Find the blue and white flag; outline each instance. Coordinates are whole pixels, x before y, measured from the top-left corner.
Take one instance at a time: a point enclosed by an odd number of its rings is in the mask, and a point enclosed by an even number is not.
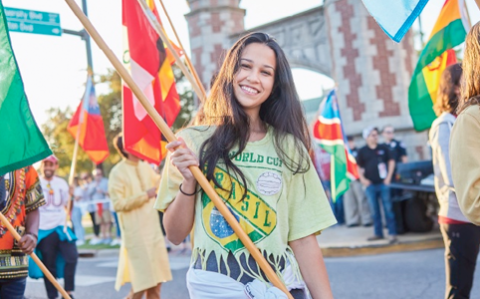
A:
[[[420,14],[429,0],[363,0],[365,7],[388,36],[396,42],[400,42],[412,25],[413,23]]]

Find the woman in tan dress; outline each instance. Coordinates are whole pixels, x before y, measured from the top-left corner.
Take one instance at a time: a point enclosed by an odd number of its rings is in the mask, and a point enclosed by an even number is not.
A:
[[[121,136],[117,136],[114,142],[119,152],[124,158],[111,171],[109,181],[109,192],[114,208],[118,215],[122,239],[116,283],[115,289],[119,290],[121,286],[127,282],[131,282],[132,289],[127,299],[141,299],[146,292],[147,299],[155,299],[160,298],[160,288],[162,283],[172,279],[165,242],[159,223],[159,216],[153,205],[157,187],[160,178],[148,164],[124,150]]]

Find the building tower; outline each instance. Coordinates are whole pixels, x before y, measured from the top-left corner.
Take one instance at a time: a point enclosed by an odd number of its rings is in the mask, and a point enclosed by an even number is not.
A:
[[[245,10],[239,8],[240,0],[187,0],[190,7],[191,11],[185,16],[189,25],[189,31],[192,56],[192,61],[206,89],[208,90],[211,78],[219,69],[223,61],[226,52],[231,46],[229,40],[230,35],[245,31],[244,22]]]

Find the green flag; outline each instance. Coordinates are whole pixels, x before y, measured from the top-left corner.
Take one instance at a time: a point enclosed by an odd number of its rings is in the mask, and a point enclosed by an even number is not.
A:
[[[27,98],[26,97],[22,80],[11,45],[4,8],[0,0],[0,176],[10,171],[30,165],[50,155],[51,152],[31,113]]]
[[[464,0],[446,0],[426,45],[422,51],[419,58],[410,83],[408,97],[410,114],[416,131],[422,131],[430,128],[432,123],[437,118],[433,108],[436,101],[437,93],[441,76],[446,67],[457,62],[454,48],[464,42],[470,26]]]

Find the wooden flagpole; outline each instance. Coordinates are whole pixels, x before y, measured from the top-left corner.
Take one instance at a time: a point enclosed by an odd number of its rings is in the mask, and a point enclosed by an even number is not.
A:
[[[73,183],[74,179],[76,164],[76,163],[78,152],[79,143],[78,141],[80,134],[80,125],[79,123],[77,130],[75,140],[74,150],[72,158],[71,168],[70,170],[68,183],[70,187]]]
[[[164,12],[177,40],[178,44],[183,51],[185,59],[186,62],[198,85],[200,88],[205,99],[207,94],[206,93],[205,89],[188,55],[180,39],[174,26],[163,2],[163,0],[159,0],[160,3]]]
[[[201,89],[196,80],[182,61],[180,57],[171,43],[164,30],[163,26],[158,21],[146,2],[143,0],[138,0],[138,2],[141,6],[148,20],[155,30],[172,54],[174,56],[176,65],[181,69],[185,76],[191,84],[195,92],[199,98],[203,103],[204,99],[204,95]]]
[[[34,252],[33,251],[30,255],[30,256],[38,266],[44,274],[45,276],[55,287],[62,295],[65,299],[71,299],[71,298],[68,293],[64,290],[55,278],[45,266]],[[3,224],[14,237],[17,241],[18,242],[20,241],[21,237],[5,216],[1,212],[0,214],[0,219]]]
[[[146,97],[125,68],[105,42],[79,7],[74,0],[64,0],[83,25],[91,37],[105,54],[121,77],[133,92],[162,133],[169,142],[175,141],[176,138],[174,134]],[[218,195],[203,174],[199,167],[191,165],[190,169],[199,184],[207,194],[216,207],[226,220],[263,271],[273,285],[283,291],[289,299],[293,299],[285,286],[276,274],[265,258],[243,230],[237,220],[231,213],[226,205]]]
[[[81,129],[81,121],[83,117],[82,113],[81,113],[77,127],[77,130],[75,139],[75,143],[71,166],[69,175],[68,182],[69,187],[72,187],[74,181],[76,166],[77,158],[78,156],[79,140]],[[64,231],[67,235],[70,242],[71,240],[70,236],[67,232],[68,220],[73,204],[73,199],[70,197],[67,204],[67,209],[66,213],[67,215],[64,226]],[[89,65],[87,72],[88,73],[87,78],[88,83],[88,77],[94,75],[91,68]],[[83,101],[88,90],[86,90],[82,98],[81,104],[83,105]],[[93,77],[92,79],[92,85],[93,83]]]
[[[80,129],[81,123],[79,122],[77,129],[75,140],[74,152],[73,153],[71,167],[68,180],[69,189],[73,186],[75,171],[78,152],[79,142],[78,142],[80,134],[81,128]],[[68,221],[70,213],[71,210],[73,205],[73,201],[71,197],[69,197],[67,204],[66,212],[66,216],[63,230],[67,235],[67,236],[70,242],[71,240],[70,235],[67,233]]]

